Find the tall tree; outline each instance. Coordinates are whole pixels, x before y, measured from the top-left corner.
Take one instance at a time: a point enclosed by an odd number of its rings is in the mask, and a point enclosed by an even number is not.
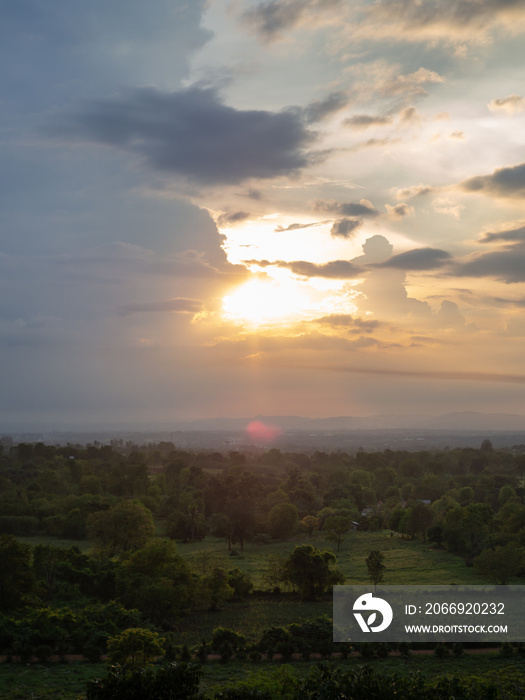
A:
[[[383,579],[383,574],[385,567],[383,563],[384,556],[382,552],[378,550],[372,550],[366,559],[366,564],[369,577],[375,588]]]
[[[14,536],[3,534],[0,538],[0,609],[9,610],[16,608],[24,604],[28,596],[33,590],[35,582],[30,562],[31,556],[31,548],[27,545],[19,542]]]

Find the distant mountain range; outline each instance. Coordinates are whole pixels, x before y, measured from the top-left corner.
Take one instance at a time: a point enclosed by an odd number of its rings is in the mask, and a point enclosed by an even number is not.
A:
[[[516,431],[525,430],[525,415],[498,413],[490,414],[469,411],[447,413],[432,417],[386,414],[359,417],[355,416],[340,416],[325,418],[311,418],[299,416],[276,416],[272,415],[237,418],[215,418],[171,423],[171,430],[192,431],[243,431],[251,423],[257,421],[269,426],[277,427],[284,431],[324,431],[411,429],[431,430]]]

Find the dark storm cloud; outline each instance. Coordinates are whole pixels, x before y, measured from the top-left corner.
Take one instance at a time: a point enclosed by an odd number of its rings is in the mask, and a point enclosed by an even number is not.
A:
[[[309,163],[309,156],[304,152],[315,136],[306,129],[299,114],[289,111],[276,113],[262,110],[237,110],[223,104],[215,90],[207,88],[191,87],[180,91],[169,93],[152,88],[137,89],[110,99],[100,100],[88,104],[83,112],[54,127],[51,132],[58,137],[70,136],[112,146],[121,150],[140,154],[153,169],[184,176],[204,184],[237,183],[250,178],[267,178],[294,173]]]
[[[363,130],[373,126],[384,126],[392,123],[392,116],[375,116],[363,114],[350,117],[344,120],[343,124],[355,129]]]
[[[241,19],[246,24],[254,29],[263,39],[270,40],[276,37],[284,30],[290,29],[299,24],[308,14],[325,12],[341,4],[341,0],[271,0],[267,2],[263,2],[244,12]]]
[[[120,316],[126,316],[131,314],[147,312],[147,313],[156,312],[173,312],[198,313],[202,308],[202,303],[196,299],[178,298],[151,302],[140,302],[127,304],[120,307],[118,311]]]
[[[362,220],[354,218],[344,218],[335,222],[332,227],[330,232],[333,237],[339,237],[349,239],[355,235],[362,224]]]
[[[318,200],[313,207],[317,211],[327,211],[339,214],[346,217],[369,217],[371,218],[379,216],[380,212],[374,208],[372,204],[368,202],[362,201],[359,203],[346,202],[348,203],[341,203],[334,200],[328,201],[322,200]]]
[[[334,279],[353,279],[363,272],[361,268],[345,260],[337,260],[322,264],[317,264],[306,261],[292,261],[290,262],[277,260],[272,262],[267,260],[253,260],[242,261],[247,265],[257,265],[263,268],[273,266],[288,269],[293,273],[299,276],[306,277],[318,277]]]
[[[339,91],[331,94],[323,100],[311,103],[304,111],[305,118],[308,123],[312,123],[320,121],[330,116],[345,107],[348,103],[348,95],[343,91]]]
[[[420,271],[436,269],[442,267],[450,261],[451,257],[449,253],[443,250],[430,248],[422,248],[409,251],[393,256],[387,260],[378,265],[384,267],[396,268],[404,270]]]
[[[491,175],[477,176],[469,179],[461,183],[460,187],[469,192],[477,192],[491,196],[507,198],[522,198],[525,194],[525,163],[512,167],[506,167],[498,169]]]

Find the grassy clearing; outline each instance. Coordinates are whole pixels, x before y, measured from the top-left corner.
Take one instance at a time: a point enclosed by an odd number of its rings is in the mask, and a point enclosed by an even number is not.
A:
[[[313,602],[305,602],[287,597],[263,597],[253,596],[245,601],[227,603],[222,610],[188,616],[182,619],[175,630],[177,643],[192,645],[200,643],[203,639],[207,641],[211,639],[213,630],[220,626],[232,629],[246,636],[249,641],[256,641],[261,635],[262,631],[271,626],[284,626],[297,622],[303,622],[322,615],[332,615],[332,598]]]
[[[467,568],[461,558],[446,551],[434,549],[418,540],[408,540],[395,536],[390,538],[390,531],[378,532],[352,532],[347,535],[341,546],[340,552],[336,554],[339,566],[347,578],[347,583],[364,584],[369,582],[365,560],[371,550],[383,550],[385,569],[383,583],[392,585],[413,584],[474,584],[483,582],[474,572],[472,568]],[[265,588],[263,578],[267,556],[278,554],[288,557],[296,545],[310,543],[322,549],[334,550],[333,543],[326,541],[320,533],[311,539],[304,535],[287,542],[273,542],[267,545],[245,544],[244,553],[237,549],[238,556],[230,556],[224,542],[211,537],[197,543],[178,544],[178,551],[184,558],[203,557],[204,553],[213,556],[214,565],[229,568],[236,567],[251,575],[256,588]]]
[[[62,664],[29,664],[25,665],[5,663],[0,664],[0,699],[5,700],[45,700],[75,700],[85,697],[87,682],[104,674],[104,666],[100,664],[94,664],[82,662],[74,662]]]

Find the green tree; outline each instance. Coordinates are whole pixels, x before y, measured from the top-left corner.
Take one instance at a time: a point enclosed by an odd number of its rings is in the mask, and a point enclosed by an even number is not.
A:
[[[107,511],[98,511],[89,515],[87,519],[87,531],[89,539],[94,539],[99,549],[109,556],[118,556],[141,549],[155,533],[155,527],[151,511],[138,501],[130,500],[123,500]]]
[[[217,610],[223,603],[234,595],[234,589],[230,586],[228,573],[221,567],[216,567],[209,575],[200,577],[197,586],[197,602],[199,606],[211,611]]]
[[[161,638],[159,634],[150,630],[142,628],[129,628],[118,635],[108,640],[108,652],[107,661],[108,665],[117,664],[132,671],[151,664],[155,658],[163,655],[165,638]]]
[[[166,540],[154,540],[136,552],[121,566],[117,576],[117,591],[122,601],[127,607],[139,609],[146,617],[157,624],[166,624],[173,623],[181,613],[193,605],[195,592],[193,579],[188,564],[178,553],[174,542]]]
[[[303,517],[301,521],[301,525],[307,532],[309,537],[312,537],[314,529],[319,526],[319,522],[320,522],[318,518],[312,515],[308,515]]]
[[[504,546],[498,546],[493,549],[486,549],[478,556],[474,558],[473,563],[475,571],[485,577],[492,583],[498,585],[505,585],[509,583],[512,578],[525,570],[525,550],[514,543],[509,543]]]
[[[168,523],[167,534],[172,539],[179,539],[188,542],[201,541],[205,537],[207,529],[205,521],[197,505],[187,505],[186,512],[182,515],[177,515],[174,519],[170,519]]]
[[[337,546],[337,552],[339,552],[341,543],[344,537],[352,527],[352,518],[348,516],[338,515],[333,515],[328,517],[324,525],[324,530],[327,532],[326,539],[336,542]]]
[[[0,609],[9,610],[22,606],[34,589],[35,582],[31,564],[31,548],[27,545],[19,542],[14,536],[3,534],[0,538]]]
[[[313,600],[319,595],[330,589],[333,585],[343,583],[345,578],[340,570],[333,567],[337,559],[332,552],[319,550],[311,545],[301,545],[296,547],[285,563],[284,572],[284,579],[297,588],[302,598],[306,600]]]
[[[218,538],[225,539],[228,546],[228,550],[231,551],[233,528],[230,518],[225,514],[221,512],[217,512],[212,515],[209,522],[211,535]]]
[[[297,507],[291,503],[278,503],[270,511],[268,520],[269,524],[269,534],[275,539],[285,540],[292,536],[297,531],[299,519]]]
[[[383,563],[384,557],[383,553],[378,550],[372,550],[366,559],[366,564],[369,577],[372,582],[375,586],[383,581],[383,574],[385,567]]]

